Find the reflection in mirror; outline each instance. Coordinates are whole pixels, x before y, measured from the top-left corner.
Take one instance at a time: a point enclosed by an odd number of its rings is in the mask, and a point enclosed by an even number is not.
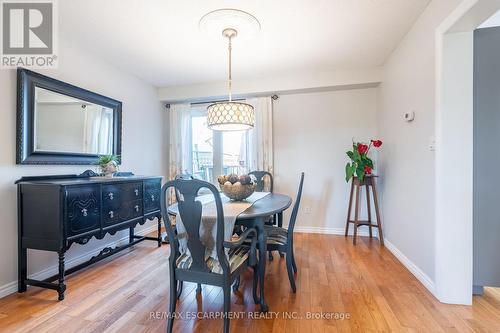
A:
[[[34,133],[35,145],[35,152],[57,152],[87,154],[97,154],[102,155],[113,154],[113,109],[41,88],[35,87]]]

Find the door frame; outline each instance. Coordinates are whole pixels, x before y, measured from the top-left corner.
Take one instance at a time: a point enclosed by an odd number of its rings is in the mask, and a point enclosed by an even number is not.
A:
[[[435,212],[435,250],[435,295],[441,302],[457,304],[472,304],[473,264],[473,218],[472,214],[473,204],[473,35],[473,31],[500,9],[500,0],[464,0],[443,22],[436,30],[436,70],[435,129],[436,133],[435,186],[436,207]]]

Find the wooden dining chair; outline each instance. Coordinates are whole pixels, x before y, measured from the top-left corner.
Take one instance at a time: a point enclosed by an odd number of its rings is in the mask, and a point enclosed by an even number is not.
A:
[[[194,179],[193,175],[188,173],[183,173],[185,174],[177,174],[175,177],[176,180],[190,180]]]
[[[254,176],[256,180],[256,187],[255,191],[260,192],[273,192],[273,176],[270,172],[266,171],[259,171],[258,170],[249,172],[249,176]],[[270,216],[266,219],[265,224],[268,225],[273,225],[278,224],[278,219],[277,214]],[[272,251],[269,251],[269,260],[272,261],[273,257]],[[279,254],[283,257],[282,253]]]
[[[276,226],[271,226],[265,225],[264,227],[267,237],[267,251],[278,251],[285,254],[286,260],[286,264],[288,276],[293,293],[296,293],[296,287],[294,273],[297,273],[297,266],[295,261],[293,243],[293,233],[301,200],[304,178],[304,174],[302,171],[297,194],[295,202],[292,211],[288,227],[288,229]]]
[[[224,241],[224,216],[221,198],[218,190],[213,184],[199,180],[189,180],[177,179],[166,183],[162,188],[161,195],[161,210],[171,247],[169,261],[170,289],[169,312],[167,326],[167,332],[172,333],[178,291],[176,287],[178,282],[186,281],[216,286],[223,288],[224,302],[224,332],[229,333],[230,303],[230,295],[231,285],[248,267],[252,267],[254,271],[253,282],[253,297],[256,304],[259,300],[257,296],[258,269],[256,253],[256,238],[257,234],[255,228],[249,228],[244,231],[237,240],[229,241]],[[196,200],[200,189],[208,189],[214,197],[217,215],[215,225],[217,233],[214,245],[218,260],[214,260],[211,256],[207,255],[206,247],[200,238],[200,224],[202,220],[202,204]],[[175,233],[168,211],[168,197],[170,188],[174,188],[174,192],[177,197],[178,213],[182,218],[182,222],[187,234],[186,240],[190,255],[180,253],[179,242],[180,235]]]
[[[250,172],[249,173],[249,177],[253,175],[256,179],[256,191],[259,192],[273,192],[273,177],[271,173],[267,171],[252,171]],[[266,177],[268,181],[266,185]]]

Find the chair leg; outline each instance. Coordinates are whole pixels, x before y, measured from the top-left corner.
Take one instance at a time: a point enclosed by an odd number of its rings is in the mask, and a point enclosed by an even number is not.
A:
[[[260,300],[257,294],[258,276],[259,272],[258,269],[258,265],[255,265],[253,268],[253,279],[252,292],[255,305],[256,303],[257,305],[260,301]]]
[[[291,243],[290,246],[290,250],[292,265],[294,273],[297,273],[297,266],[295,260],[294,254],[293,243]]]
[[[170,292],[169,307],[169,312],[167,322],[167,333],[172,333],[173,331],[173,326],[174,322],[176,305],[177,297],[177,287],[176,289],[177,281],[174,280],[176,279],[170,278],[171,284]],[[178,282],[182,283],[182,280]]]
[[[202,290],[201,284],[198,283],[197,286],[196,292],[197,294],[201,294]]]
[[[182,293],[183,289],[183,281],[178,281],[177,299],[179,299]]]
[[[229,316],[231,303],[230,286],[231,285],[227,284],[223,287],[224,299],[224,327],[223,332],[225,333],[229,333],[229,327],[230,321]]]
[[[293,272],[292,262],[292,258],[290,254],[290,252],[289,251],[286,255],[286,265],[289,279],[290,283],[293,293],[296,293],[296,289],[295,280]]]
[[[234,284],[233,285],[233,292],[234,292],[238,291],[240,284],[240,276],[238,276],[235,280]]]

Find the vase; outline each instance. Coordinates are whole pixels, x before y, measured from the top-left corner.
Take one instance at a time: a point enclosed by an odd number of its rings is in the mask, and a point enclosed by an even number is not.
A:
[[[111,161],[103,165],[101,165],[101,170],[105,177],[112,178],[114,173],[118,171],[118,167],[116,162],[115,161]]]

